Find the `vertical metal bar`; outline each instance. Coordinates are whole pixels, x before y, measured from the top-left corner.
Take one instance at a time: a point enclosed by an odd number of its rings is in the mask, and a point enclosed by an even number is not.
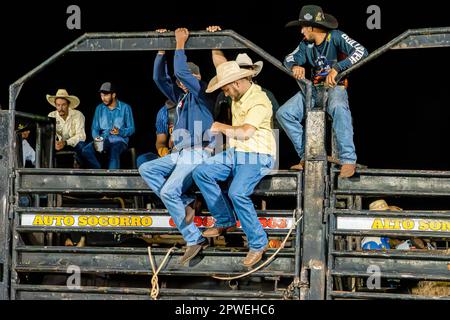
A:
[[[0,269],[0,300],[4,300],[8,299],[8,289],[10,259],[9,255],[10,233],[9,220],[10,210],[11,182],[11,168],[13,164],[12,157],[13,153],[9,152],[9,151],[14,143],[11,128],[11,112],[5,111],[0,111],[0,123],[1,127],[8,128],[0,133],[0,179],[5,182],[0,185]]]
[[[296,278],[300,279],[301,273],[301,259],[302,261],[301,253],[302,255],[301,244],[302,244],[301,239],[302,233],[301,233],[303,222],[301,222],[296,226],[295,251],[295,267],[294,272]],[[302,192],[303,188],[302,181],[302,174],[300,171],[297,175],[297,182],[296,209],[296,213],[295,218],[298,220],[303,213],[302,208]],[[296,288],[299,299],[302,297],[300,293],[299,288]]]
[[[12,223],[12,242],[11,246],[12,246],[11,250],[12,254],[11,263],[11,273],[10,278],[11,276],[10,300],[16,300],[16,294],[15,285],[19,283],[18,274],[16,271],[16,267],[18,263],[18,254],[17,250],[19,238],[21,235],[16,231],[18,226],[20,225],[19,217],[15,209],[19,206],[17,202],[19,198],[19,194],[17,190],[20,184],[20,180],[21,178],[20,173],[17,173],[15,179],[15,188],[14,192],[16,201],[14,208],[14,213]]]
[[[335,248],[335,238],[334,233],[336,229],[337,221],[335,213],[337,201],[336,196],[334,192],[336,186],[335,181],[335,173],[331,168],[330,173],[330,177],[329,181],[330,185],[329,189],[330,195],[329,193],[330,205],[329,211],[328,240],[328,253],[327,270],[328,274],[327,279],[327,300],[331,300],[332,298],[331,294],[334,289],[334,278],[331,274],[335,266],[334,255],[331,255]],[[332,168],[336,165],[332,164]]]
[[[36,123],[36,151],[35,149],[36,156],[35,167],[37,168],[41,168],[42,150],[42,130],[40,122]]]
[[[42,134],[41,125],[40,123],[36,123],[36,148],[35,152],[36,154],[35,167],[37,168],[41,168],[41,164],[42,142]],[[40,206],[40,200],[39,195],[33,195],[34,203],[35,208]]]
[[[302,268],[309,271],[309,291],[306,298],[310,300],[322,300],[325,298],[326,280],[326,224],[323,223],[324,215],[325,183],[327,163],[325,139],[325,115],[324,108],[326,100],[326,91],[318,92],[318,97],[323,97],[323,101],[316,101],[321,108],[316,108],[307,110],[305,130],[306,135],[305,156],[304,185],[304,212],[303,251]],[[312,99],[310,98],[310,106],[312,106]]]

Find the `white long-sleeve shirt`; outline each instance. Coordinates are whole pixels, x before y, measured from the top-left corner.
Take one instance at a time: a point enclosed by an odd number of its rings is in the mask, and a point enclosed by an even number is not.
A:
[[[25,165],[27,160],[31,162],[33,165],[34,167],[35,163],[35,151],[31,146],[26,139],[22,139],[22,144],[23,162],[24,167]]]
[[[69,108],[69,112],[68,116],[65,120],[61,117],[57,111],[50,112],[48,115],[50,117],[56,118],[56,137],[60,140],[64,140],[68,146],[74,147],[81,141],[86,141],[85,126],[85,117],[80,111]]]

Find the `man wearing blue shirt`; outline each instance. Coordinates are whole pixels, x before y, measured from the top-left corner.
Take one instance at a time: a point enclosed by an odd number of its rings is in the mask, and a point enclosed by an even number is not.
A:
[[[116,92],[113,86],[110,82],[104,82],[99,90],[102,103],[97,106],[92,124],[92,137],[94,141],[98,138],[103,138],[103,152],[107,153],[109,161],[108,169],[120,169],[120,154],[127,149],[129,138],[135,131],[134,121],[131,107],[127,104],[117,99]],[[83,156],[90,168],[100,169],[101,166],[96,156],[96,152],[94,149],[93,141],[83,148]]]
[[[324,14],[321,8],[315,5],[307,5],[302,7],[299,19],[288,23],[286,27],[299,26],[304,38],[296,49],[284,59],[284,65],[291,70],[294,78],[299,79],[305,79],[305,65],[312,67],[313,98],[316,94],[316,87],[324,85],[328,87],[328,99],[326,110],[333,119],[333,127],[336,137],[341,167],[340,176],[345,178],[350,177],[355,173],[356,163],[356,154],[353,139],[353,128],[346,87],[346,80],[336,83],[335,78],[340,73],[358,62],[368,55],[367,51],[364,47],[341,31],[337,30],[338,24],[336,18],[328,14]],[[292,142],[301,161],[290,169],[302,170],[304,163],[304,137],[301,122],[304,116],[305,99],[301,91],[289,100],[277,111],[276,116],[280,125],[285,131]]]
[[[176,78],[176,85],[168,74],[165,51],[159,51],[154,62],[153,78],[160,91],[169,99],[177,102],[176,110],[178,117],[170,140],[173,146],[171,153],[161,158],[142,164],[139,168],[139,172],[148,185],[163,202],[172,218],[187,244],[186,250],[180,261],[181,264],[185,264],[197,255],[208,243],[198,228],[193,222],[193,209],[189,207],[195,199],[187,193],[193,182],[192,175],[193,170],[206,158],[210,156],[211,140],[209,136],[209,130],[213,123],[212,110],[213,104],[207,96],[205,91],[207,84],[201,80],[200,70],[195,64],[187,62],[184,47],[190,32],[185,28],[179,28],[175,31],[176,47],[174,55],[174,70]],[[156,32],[167,32],[164,28]]]
[[[173,146],[170,138],[173,131],[174,126],[177,121],[176,104],[170,100],[167,100],[164,106],[159,109],[156,119],[156,141],[155,145],[157,152],[157,154],[150,152],[141,155],[137,158],[136,163],[138,168],[144,163],[153,160],[157,159],[159,157],[163,157],[170,153]]]

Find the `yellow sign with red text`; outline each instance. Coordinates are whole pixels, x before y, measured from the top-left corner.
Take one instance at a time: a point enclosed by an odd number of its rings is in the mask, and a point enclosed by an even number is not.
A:
[[[403,231],[442,232],[450,232],[450,220],[446,219],[425,219],[421,218],[417,219],[407,218],[384,218],[362,217],[337,217],[337,230],[359,230],[363,231],[370,230]]]
[[[152,227],[153,228],[175,228],[176,226],[172,218],[168,215],[153,215],[149,216],[133,215],[79,215],[73,214],[63,215],[41,214],[22,214],[21,219],[21,226],[46,227],[75,228],[144,228]],[[279,229],[277,230],[289,229],[292,225],[292,218],[283,218],[270,217],[266,218],[258,218],[264,229]],[[193,221],[197,227],[213,227],[215,222],[214,218],[210,216],[196,216]],[[240,228],[240,223],[238,220],[237,227]]]

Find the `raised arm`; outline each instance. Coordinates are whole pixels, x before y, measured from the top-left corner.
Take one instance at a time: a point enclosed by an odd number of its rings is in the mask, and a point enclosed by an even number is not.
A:
[[[225,56],[222,50],[218,49],[213,49],[212,52],[212,57],[213,63],[216,68],[221,64],[225,62],[227,62],[227,58]],[[206,31],[213,33],[213,32],[220,31],[222,30],[220,26],[208,26],[206,29]]]
[[[199,95],[201,88],[200,84],[199,77],[194,76],[188,68],[187,59],[184,48],[189,36],[189,31],[185,28],[179,28],[175,30],[176,45],[176,49],[174,57],[174,67],[175,75],[179,81],[181,81],[186,88],[188,88],[189,92],[197,96]]]
[[[160,91],[169,99],[173,101],[177,101],[177,96],[175,90],[175,86],[172,81],[169,75],[167,65],[167,61],[165,51],[161,50],[157,53],[154,61],[153,74],[153,79]],[[167,32],[167,29],[159,29],[155,32],[162,33]]]

